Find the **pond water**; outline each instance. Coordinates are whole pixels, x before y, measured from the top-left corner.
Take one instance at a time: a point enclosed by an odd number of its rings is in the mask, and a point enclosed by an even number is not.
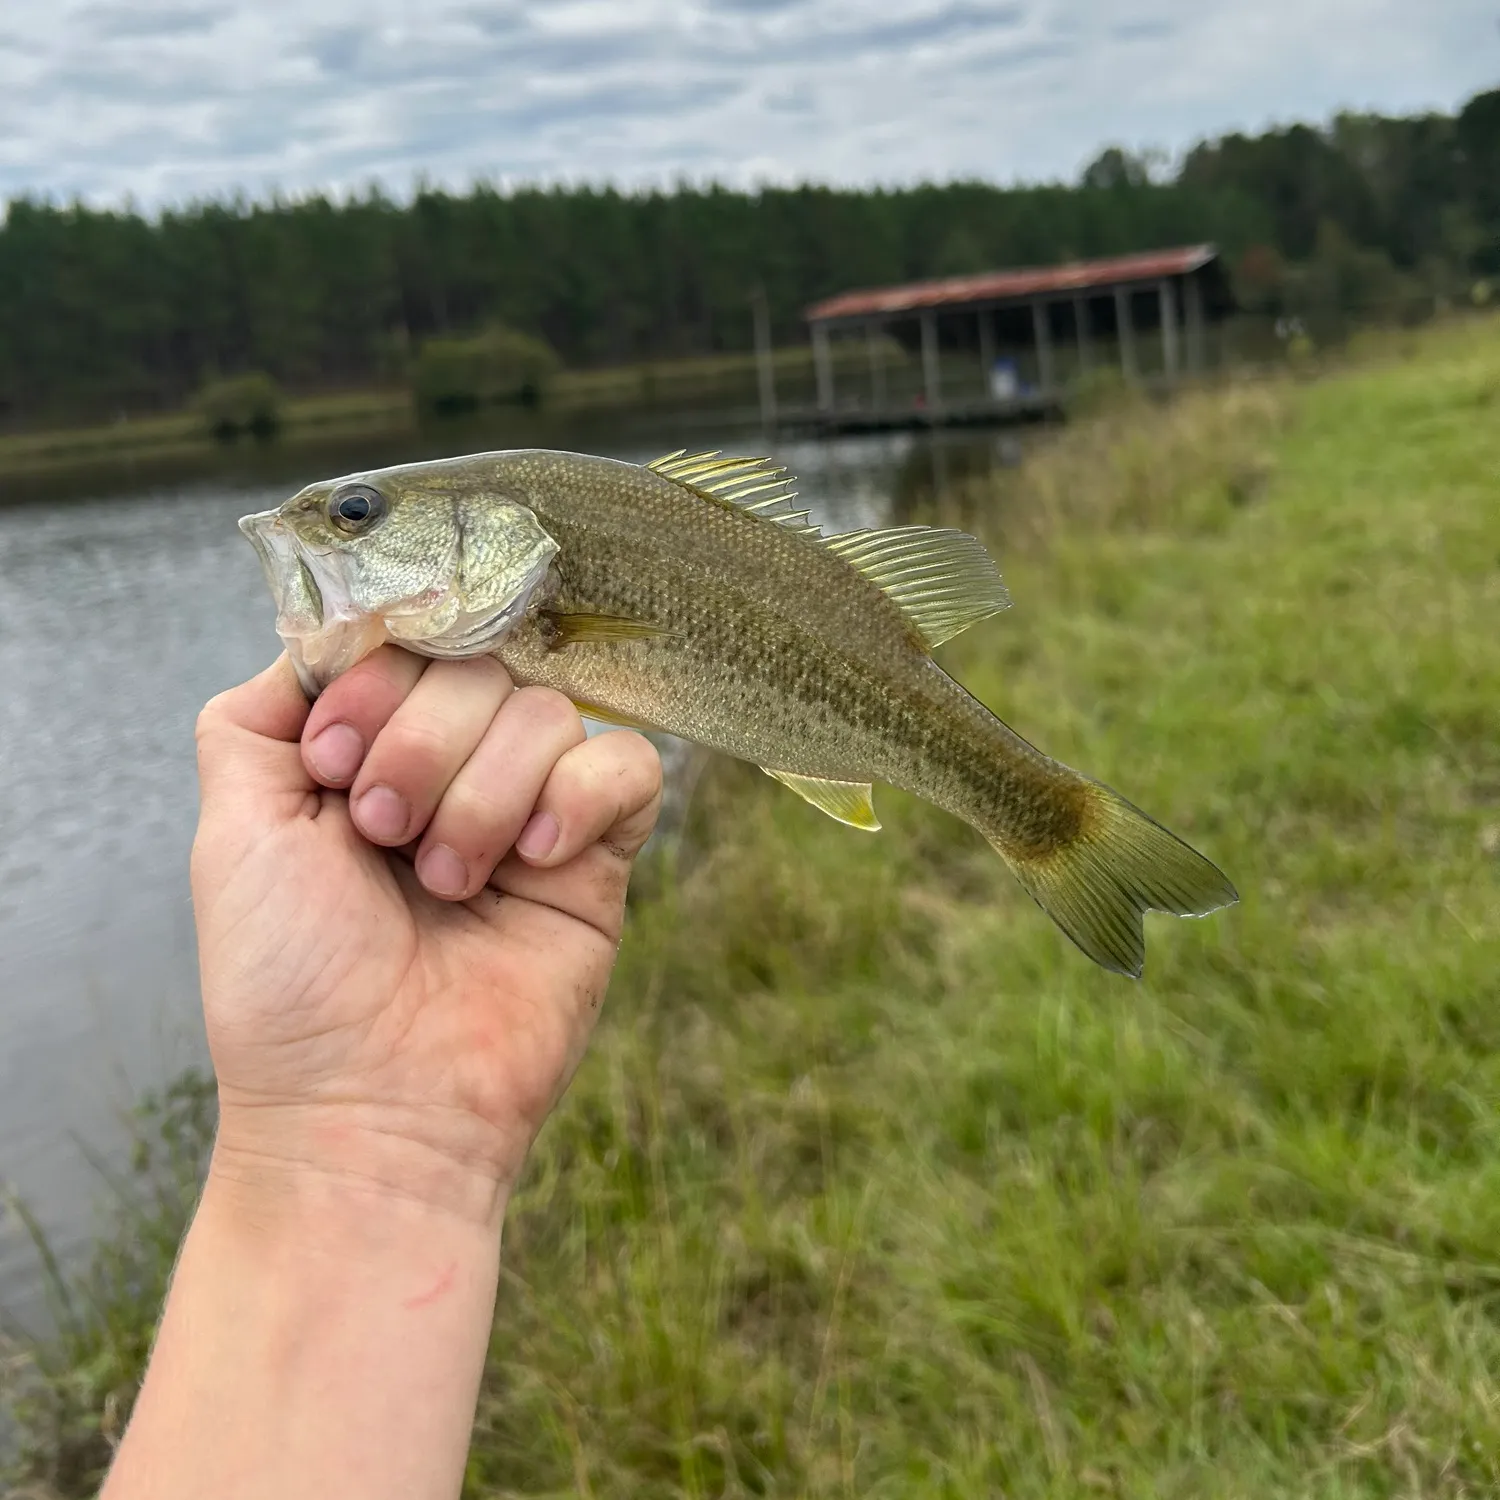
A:
[[[762,441],[741,423],[698,418],[691,436],[663,418],[586,431],[530,422],[434,434],[414,445],[229,455],[212,478],[171,482],[126,476],[83,493],[32,495],[0,507],[0,1184],[24,1199],[66,1265],[86,1253],[105,1193],[99,1165],[124,1150],[123,1117],[143,1092],[204,1060],[186,864],[197,810],[192,730],[201,703],[262,667],[279,647],[259,566],[235,525],[239,515],[269,507],[312,478],[421,456],[507,446],[567,447],[641,461],[682,446],[761,451]],[[831,530],[843,530],[904,514],[963,475],[1015,461],[1016,436],[986,432],[776,442],[771,450],[801,478],[801,493]],[[0,1206],[0,1316],[35,1328],[45,1322],[40,1263],[15,1214]]]

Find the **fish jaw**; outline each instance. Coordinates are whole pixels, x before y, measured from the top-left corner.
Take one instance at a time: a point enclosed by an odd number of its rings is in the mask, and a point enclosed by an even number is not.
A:
[[[277,510],[270,510],[241,518],[238,526],[254,546],[277,609],[275,625],[306,695],[314,700],[328,684],[390,638],[383,619],[352,607],[346,588],[338,588],[327,567],[318,568],[288,528],[281,524]]]
[[[455,659],[488,654],[521,622],[538,595],[553,582],[552,564],[558,550],[557,543],[538,526],[526,549],[513,563],[479,608],[469,607],[461,587],[457,555],[448,567],[439,567],[430,586],[406,598],[384,600],[377,608],[358,602],[367,590],[359,576],[357,561],[337,549],[310,545],[287,525],[281,511],[271,510],[243,517],[238,526],[254,546],[277,608],[276,626],[305,693],[314,700],[333,680],[383,644],[394,642],[421,656]]]

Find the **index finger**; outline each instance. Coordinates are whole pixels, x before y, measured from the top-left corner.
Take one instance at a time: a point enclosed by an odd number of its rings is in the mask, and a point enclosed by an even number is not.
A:
[[[303,759],[311,776],[329,788],[347,787],[354,781],[375,738],[412,691],[428,665],[428,660],[389,644],[378,648],[332,682],[321,694],[308,715],[303,733]]]

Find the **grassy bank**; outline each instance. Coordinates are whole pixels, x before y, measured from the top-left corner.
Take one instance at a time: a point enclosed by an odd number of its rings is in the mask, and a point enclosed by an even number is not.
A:
[[[224,451],[196,412],[182,411],[94,425],[0,434],[0,501],[5,479],[56,477],[120,465],[171,462],[190,468],[195,458],[205,467],[221,459]],[[561,371],[550,383],[545,402],[548,412],[587,415],[736,403],[754,408],[758,399],[754,355],[728,354],[605,368]],[[386,441],[422,431],[409,391],[399,388],[289,397],[285,402],[275,443],[290,448],[373,437]],[[774,370],[781,400],[810,401],[813,373],[810,347],[775,350]],[[863,344],[846,341],[834,346],[834,366],[864,373],[868,356]],[[888,341],[883,356],[892,367],[905,360],[898,346]]]
[[[1240,884],[1242,906],[1203,923],[1152,920],[1146,981],[1135,985],[1094,970],[1056,934],[972,833],[908,798],[877,794],[887,831],[871,839],[833,825],[750,769],[717,762],[701,785],[677,860],[643,869],[618,977],[594,1052],[541,1140],[508,1228],[504,1282],[470,1472],[472,1494],[1130,1497],[1473,1497],[1500,1491],[1500,1168],[1500,522],[1492,435],[1500,418],[1500,337],[1480,326],[1427,332],[1401,352],[1319,383],[1235,388],[1079,426],[1007,479],[996,537],[1017,608],[946,647],[948,665],[1022,732],[1123,790],[1213,854]],[[108,1244],[72,1340],[41,1356],[49,1381],[30,1409],[36,1481],[82,1496],[128,1397],[172,1241],[170,1193],[123,1243]]]

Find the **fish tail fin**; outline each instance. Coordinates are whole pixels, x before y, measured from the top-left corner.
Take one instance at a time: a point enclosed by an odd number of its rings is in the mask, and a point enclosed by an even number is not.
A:
[[[1082,952],[1106,969],[1139,978],[1144,962],[1143,914],[1150,909],[1182,916],[1202,916],[1239,900],[1234,886],[1213,863],[1109,788],[1068,771],[1069,835],[1065,838],[1021,840],[1008,833],[981,828],[1033,898]]]

